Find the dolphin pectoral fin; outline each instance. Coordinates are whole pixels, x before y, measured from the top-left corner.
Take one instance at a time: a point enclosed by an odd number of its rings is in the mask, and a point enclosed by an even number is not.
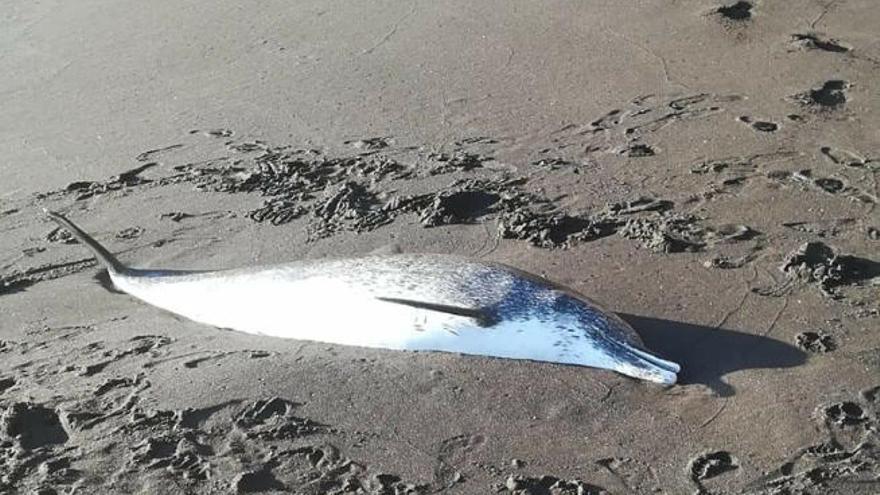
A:
[[[420,301],[395,298],[378,297],[377,299],[386,302],[403,305],[415,308],[455,315],[474,319],[480,327],[485,327],[491,326],[496,320],[488,311],[477,308],[468,308]]]

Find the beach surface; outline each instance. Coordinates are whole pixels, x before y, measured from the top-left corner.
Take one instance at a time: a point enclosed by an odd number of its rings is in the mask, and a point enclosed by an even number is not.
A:
[[[700,0],[645,2],[407,1],[214,3],[50,0],[6,3],[0,26],[0,493],[77,493],[522,494],[873,494],[880,493],[880,220],[877,179],[880,169],[880,10],[872,0],[714,2]],[[361,255],[396,246],[407,252],[450,253],[513,265],[575,289],[624,317],[655,352],[681,365],[680,384],[667,388],[588,368],[441,353],[383,351],[250,335],[192,323],[115,291],[88,251],[44,216],[43,208],[63,212],[133,267],[214,269]],[[291,324],[296,324],[296,300],[290,300]]]

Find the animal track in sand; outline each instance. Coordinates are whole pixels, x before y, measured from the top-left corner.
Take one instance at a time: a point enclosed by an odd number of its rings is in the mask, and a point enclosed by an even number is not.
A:
[[[743,156],[736,156],[706,160],[698,160],[690,169],[690,173],[698,175],[709,175],[713,177],[707,189],[693,197],[692,201],[710,201],[727,194],[734,194],[749,181],[757,177],[761,177],[758,171],[772,164],[779,162],[787,162],[797,157],[797,153],[784,149],[780,150]]]
[[[863,401],[874,409],[876,413],[880,413],[880,386],[876,386],[868,389],[863,390],[860,394]],[[880,414],[878,414],[876,418],[880,419]]]
[[[816,236],[820,238],[835,237],[844,232],[850,231],[856,228],[857,224],[857,219],[850,217],[812,222],[786,222],[782,224],[786,228]]]
[[[459,471],[460,466],[467,464],[472,453],[480,449],[485,442],[485,438],[481,434],[469,435],[465,434],[452,437],[442,441],[437,449],[435,466],[433,472],[433,483],[436,488],[448,489],[462,480],[462,475]]]
[[[436,195],[431,205],[424,208],[420,215],[420,222],[425,226],[432,226],[468,223],[472,222],[491,211],[491,207],[501,200],[501,196],[497,193],[480,190],[460,190]]]
[[[572,161],[557,157],[553,158],[549,158],[537,160],[532,162],[531,165],[537,167],[551,170],[552,171],[562,170],[564,169],[573,171],[575,173],[580,173],[580,168],[585,164]]]
[[[840,109],[847,101],[847,91],[850,87],[850,83],[843,80],[829,80],[824,82],[821,86],[790,96],[790,100],[817,111],[832,111]]]
[[[143,368],[153,368],[165,363],[175,361],[184,360],[182,364],[185,368],[192,369],[197,368],[203,364],[212,361],[220,361],[229,357],[245,355],[250,359],[257,359],[271,356],[276,354],[273,352],[258,350],[242,350],[238,351],[195,351],[161,358],[144,363]]]
[[[138,384],[139,380],[138,379],[124,378],[108,378],[100,385],[95,389],[94,394],[97,397],[101,396],[118,389],[132,387]]]
[[[14,378],[8,377],[0,377],[0,395],[1,395],[11,388],[15,386],[16,382]]]
[[[811,169],[796,170],[798,171],[776,170],[769,171],[765,174],[767,178],[781,185],[792,185],[823,192],[832,195],[842,194],[854,200],[862,203],[873,204],[877,203],[878,199],[874,194],[865,191],[848,183],[845,179],[834,177],[814,177],[813,173]]]
[[[616,153],[635,147],[636,153],[644,149],[639,141],[644,138],[671,126],[678,126],[693,120],[707,118],[725,111],[725,107],[743,99],[738,95],[724,95],[708,93],[697,93],[683,96],[669,96],[645,95],[633,99],[626,108],[613,109],[585,126],[569,125],[557,132],[553,140],[559,148],[575,146],[593,153],[598,151]]]
[[[156,490],[161,486],[191,492],[217,490],[247,493],[268,488],[299,493],[380,493],[419,494],[428,493],[428,486],[407,483],[397,476],[380,472],[370,475],[363,466],[341,455],[338,449],[320,440],[336,433],[333,429],[309,419],[293,415],[299,404],[273,396],[241,405],[241,401],[232,401],[205,408],[173,411],[145,409],[135,406],[128,413],[110,417],[102,428],[82,431],[79,435],[90,439],[77,456],[86,457],[95,451],[114,452],[118,469],[115,475],[103,481],[102,487],[110,492],[135,491],[146,482]],[[123,431],[127,437],[125,443],[115,440],[112,431]]]
[[[145,162],[151,160],[153,156],[164,153],[170,151],[182,148],[185,145],[181,144],[175,144],[159,148],[150,150],[143,152],[136,156],[137,161]]]
[[[226,138],[231,137],[235,134],[232,130],[221,128],[217,128],[213,129],[209,129],[205,130],[194,129],[189,131],[189,134],[201,134],[207,137],[222,138]]]
[[[621,486],[619,490],[614,490],[610,493],[654,493],[663,491],[652,467],[645,463],[629,457],[611,457],[597,460],[596,464],[602,467],[615,477]]]
[[[116,191],[141,186],[152,183],[153,181],[139,176],[145,171],[159,165],[154,162],[150,162],[109,178],[104,181],[79,181],[68,184],[65,188],[44,193],[36,194],[37,199],[57,198],[73,195],[75,200],[82,200]]]
[[[286,440],[329,431],[327,426],[308,419],[294,416],[293,411],[300,405],[274,396],[270,399],[255,401],[244,408],[234,417],[234,424],[239,428],[245,431],[245,435],[249,438],[258,438],[266,440]]]
[[[165,336],[153,335],[143,335],[130,338],[127,342],[119,348],[103,351],[102,356],[108,359],[89,365],[82,366],[82,375],[87,376],[100,372],[107,366],[128,357],[146,354],[156,358],[159,349],[168,345],[172,342],[171,338]]]
[[[880,276],[880,262],[854,256],[840,254],[835,248],[818,241],[811,241],[803,244],[788,254],[779,268],[788,278],[776,287],[751,289],[758,294],[768,296],[776,296],[788,293],[796,283],[815,286],[824,295],[834,299],[840,299],[845,296],[840,290],[847,287],[857,287]]]
[[[53,228],[44,238],[48,242],[52,243],[75,244],[79,242],[66,230],[59,227]]]
[[[135,239],[139,237],[143,234],[144,230],[142,227],[135,226],[131,227],[128,227],[121,230],[115,234],[115,238],[121,240],[130,240]]]
[[[494,488],[495,493],[510,493],[518,495],[599,495],[609,493],[602,488],[576,479],[567,480],[548,475],[538,476],[510,475],[504,484],[497,484]]]
[[[852,51],[850,47],[833,38],[828,38],[824,37],[818,33],[797,33],[791,35],[791,45],[798,49],[807,50],[815,50],[833,53],[846,53]]]
[[[488,161],[488,157],[457,150],[451,154],[443,153],[432,153],[428,154],[427,159],[436,161],[437,163],[429,169],[429,175],[437,175],[455,172],[466,172],[482,167],[483,162]]]
[[[14,293],[22,291],[35,284],[44,281],[51,280],[78,273],[86,269],[96,266],[97,262],[92,258],[87,258],[69,262],[57,263],[51,263],[32,268],[25,269],[24,271],[13,271],[12,273],[0,275],[0,296]]]
[[[850,401],[845,401],[830,405],[824,408],[823,413],[826,420],[831,423],[840,426],[851,426],[863,423],[868,420],[864,410],[858,403]]]
[[[728,452],[723,450],[703,453],[697,456],[692,459],[687,467],[687,471],[692,482],[697,486],[699,493],[710,493],[704,486],[704,482],[724,474],[739,469],[739,464],[736,458]]]
[[[835,350],[837,347],[836,341],[833,336],[823,332],[815,332],[810,331],[800,333],[795,336],[795,342],[797,346],[806,351],[811,353],[818,354],[827,353]]]
[[[746,124],[750,126],[754,130],[759,132],[770,133],[777,131],[779,128],[779,124],[770,121],[754,120],[748,116],[740,116],[737,120]]]
[[[643,143],[633,143],[618,150],[617,153],[623,156],[636,158],[654,156],[657,151],[655,148]]]
[[[365,138],[356,140],[344,141],[344,143],[357,149],[364,150],[373,151],[387,148],[394,143],[393,139],[389,137],[374,137],[370,138]]]
[[[874,161],[862,156],[855,152],[843,149],[840,149],[829,146],[824,146],[820,148],[820,153],[833,163],[839,165],[856,168],[862,168]]]
[[[823,243],[814,241],[802,244],[797,250],[791,252],[779,269],[791,276],[808,282],[818,284],[823,291],[831,291],[837,287],[857,283],[861,281],[870,280],[880,274],[880,263],[867,259],[846,255],[839,254],[836,249]]]
[[[0,428],[4,437],[11,438],[24,449],[32,449],[65,443],[69,436],[63,427],[55,410],[31,403],[18,402],[7,407],[0,418]]]
[[[255,493],[276,490],[284,490],[285,486],[275,478],[271,471],[268,467],[264,466],[257,470],[247,471],[236,476],[233,482],[236,493]]]
[[[266,357],[276,354],[268,351],[240,351],[236,352],[231,352],[216,354],[216,355],[194,360],[187,361],[183,363],[186,368],[195,368],[200,364],[209,360],[218,359],[222,357],[233,355],[239,353],[243,353],[247,354],[247,357],[251,359],[257,359]]]

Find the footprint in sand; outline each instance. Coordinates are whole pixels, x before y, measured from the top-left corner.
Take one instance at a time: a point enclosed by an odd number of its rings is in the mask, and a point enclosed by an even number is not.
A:
[[[445,490],[464,479],[458,469],[467,462],[472,453],[482,447],[486,439],[481,435],[458,435],[442,441],[437,451],[434,472],[434,484],[437,489]]]
[[[843,165],[848,167],[859,168],[865,167],[869,160],[857,153],[849,150],[837,148],[829,146],[824,146],[820,148],[820,153],[833,163],[839,165]]]
[[[73,483],[81,477],[77,471],[70,469],[68,442],[70,438],[55,409],[31,402],[17,402],[4,407],[0,406],[0,471],[0,492],[5,493],[39,493],[37,486],[45,484],[59,487]]]
[[[657,148],[641,143],[634,143],[625,146],[617,150],[617,153],[623,156],[635,158],[646,157],[657,155]]]
[[[494,487],[496,493],[530,494],[593,495],[603,494],[608,492],[602,488],[576,479],[567,480],[548,475],[534,477],[521,475],[510,475],[503,485],[500,484]]]
[[[14,378],[8,377],[0,377],[0,394],[4,394],[8,390],[15,386],[16,382]]]
[[[720,451],[708,452],[698,455],[690,461],[688,468],[688,472],[692,481],[698,488],[700,493],[709,493],[704,486],[705,481],[735,470],[739,469],[739,464],[736,458],[728,452],[722,450]]]
[[[852,426],[861,424],[869,419],[861,405],[853,401],[844,401],[826,406],[823,410],[823,416],[826,421],[840,427]]]
[[[756,120],[748,116],[740,116],[737,120],[750,126],[753,130],[764,133],[769,133],[776,132],[780,128],[779,124],[770,121],[760,120]]]
[[[795,49],[804,50],[814,50],[835,53],[848,53],[852,48],[833,38],[827,38],[818,33],[796,33],[791,35],[790,43]]]

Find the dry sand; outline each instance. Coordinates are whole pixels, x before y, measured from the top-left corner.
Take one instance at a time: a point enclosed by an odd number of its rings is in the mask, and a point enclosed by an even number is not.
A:
[[[12,493],[532,493],[880,493],[880,334],[878,328],[880,117],[880,11],[873,0],[808,1],[510,2],[63,2],[6,2],[0,25],[0,490]],[[682,383],[667,390],[598,370],[447,354],[390,352],[249,336],[190,323],[109,290],[89,254],[40,215],[41,207],[63,210],[134,266],[205,269],[361,254],[394,242],[408,251],[466,254],[512,264],[571,286],[624,315],[653,349],[683,365]]]

